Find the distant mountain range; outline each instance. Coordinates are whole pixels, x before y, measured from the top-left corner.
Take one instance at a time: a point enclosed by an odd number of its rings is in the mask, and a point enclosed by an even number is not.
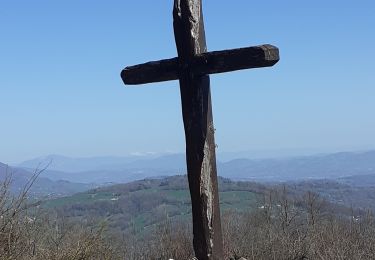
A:
[[[138,161],[147,160],[151,160],[157,157],[157,155],[149,154],[144,155],[131,155],[124,157],[109,156],[95,157],[86,157],[76,158],[68,157],[60,155],[49,155],[44,157],[40,157],[33,159],[25,161],[17,165],[17,167],[34,169],[49,164],[48,168],[52,170],[64,172],[75,172],[96,171],[101,170],[114,171],[123,169],[127,164]]]
[[[42,172],[31,187],[30,192],[29,190],[28,195],[34,198],[53,198],[71,195],[75,193],[80,192],[96,187],[96,185],[83,183],[73,183],[62,179],[55,181],[48,179],[50,178],[43,177],[44,173]],[[6,179],[4,178],[10,177],[11,179],[10,191],[15,194],[21,192],[33,177],[35,171],[28,171],[22,168],[10,167],[0,162],[0,183]]]
[[[218,175],[236,180],[250,180],[264,182],[275,182],[295,180],[328,178],[335,179],[353,176],[375,176],[375,149],[374,151],[358,152],[345,152],[329,154],[285,158],[267,159],[237,159],[226,162],[218,162]],[[185,154],[168,154],[160,156],[153,155],[137,156],[115,157],[72,158],[61,156],[53,155],[24,162],[16,166],[29,170],[34,169],[41,164],[51,163],[43,176],[53,180],[66,180],[71,182],[94,183],[102,184],[105,183],[122,183],[152,177],[169,176],[186,173]]]
[[[165,176],[169,176],[186,173],[185,158],[183,154],[170,154],[157,157],[154,155],[119,157],[103,157],[81,158],[72,158],[56,155],[52,155],[23,162],[16,166],[30,171],[36,167],[49,164],[48,168],[45,172],[45,176],[53,180],[65,180],[73,182],[94,183],[101,184],[106,183],[124,183],[149,177]]]
[[[370,175],[375,174],[375,151],[369,151],[365,152],[345,152],[323,155],[309,156],[281,159],[263,159],[259,160],[241,159],[233,160],[229,162],[219,165],[219,170],[223,176],[235,179],[263,181],[283,181],[307,179],[338,178],[361,175]]]

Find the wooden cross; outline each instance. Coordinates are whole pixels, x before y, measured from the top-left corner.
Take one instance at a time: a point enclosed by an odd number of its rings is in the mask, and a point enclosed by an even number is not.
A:
[[[186,142],[186,155],[188,178],[192,205],[193,227],[193,244],[196,257],[200,260],[223,260],[223,245],[221,228],[215,150],[214,131],[211,103],[209,74],[226,72],[243,69],[265,67],[272,66],[278,62],[279,56],[278,48],[268,45],[212,52],[207,52],[204,28],[201,0],[174,0],[173,19],[174,31],[178,57],[170,59],[155,61],[133,66],[127,67],[120,73],[125,84],[141,84],[171,80],[179,80]]]

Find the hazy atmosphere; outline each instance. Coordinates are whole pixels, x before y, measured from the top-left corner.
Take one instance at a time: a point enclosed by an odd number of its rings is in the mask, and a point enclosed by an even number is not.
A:
[[[172,1],[78,1],[74,0],[54,1],[40,0],[18,1],[0,1],[0,63],[1,117],[0,137],[1,143],[0,156],[1,162],[12,163],[50,154],[59,154],[75,157],[106,155],[120,156],[140,152],[183,152],[185,147],[178,82],[174,81],[135,87],[124,87],[119,74],[125,66],[176,56],[172,25]],[[223,1],[203,1],[208,50],[220,50],[269,43],[280,47],[281,59],[277,66],[211,76],[216,140],[219,153],[231,151],[281,151],[286,150],[322,152],[375,149],[374,88],[375,76],[373,69],[375,37],[372,31],[375,24],[375,5],[373,1],[273,1],[269,2],[240,0],[233,4]]]

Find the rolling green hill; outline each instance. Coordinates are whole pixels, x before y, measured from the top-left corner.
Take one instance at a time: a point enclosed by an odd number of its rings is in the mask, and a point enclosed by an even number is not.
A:
[[[56,210],[65,216],[76,220],[87,221],[88,218],[95,221],[106,221],[109,227],[120,231],[124,231],[130,228],[141,230],[165,220],[167,217],[176,221],[181,220],[191,219],[191,205],[186,176],[175,176],[162,179],[147,179],[126,184],[122,184],[94,189],[87,192],[79,193],[72,196],[46,201],[44,204],[44,208]],[[251,183],[234,182],[220,177],[219,181],[220,191],[220,201],[222,212],[229,210],[247,211],[260,206],[263,197],[262,192],[265,188],[259,184]]]
[[[186,176],[173,176],[160,179],[146,179],[129,183],[102,187],[65,197],[46,201],[41,205],[48,210],[54,211],[70,220],[84,224],[97,223],[104,221],[111,231],[122,233],[126,231],[139,232],[151,228],[167,219],[171,221],[191,223],[191,206],[187,180]],[[291,182],[279,185],[264,185],[253,182],[236,182],[223,178],[219,178],[220,201],[221,213],[228,211],[246,212],[258,209],[265,205],[266,196],[272,196],[273,202],[276,206],[282,204],[284,199],[282,192],[284,185],[287,191],[288,200],[299,202],[295,205],[305,205],[307,192],[314,192],[324,199],[326,209],[332,209],[335,214],[348,217],[352,214],[351,208],[361,210],[357,212],[364,212],[368,209],[374,209],[375,202],[374,187],[356,187],[330,180],[317,180],[297,182]],[[299,206],[301,212],[306,211],[306,206]]]

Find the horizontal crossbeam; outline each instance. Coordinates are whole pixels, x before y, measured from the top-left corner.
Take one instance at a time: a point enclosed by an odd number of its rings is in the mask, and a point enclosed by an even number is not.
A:
[[[196,75],[204,75],[227,72],[245,69],[265,67],[271,67],[279,61],[279,51],[277,47],[270,45],[262,45],[258,46],[220,51],[208,52],[194,56],[189,64],[180,64],[178,58],[167,59],[158,61],[154,61],[133,66],[126,67],[121,73],[121,77],[125,84],[130,85],[142,84],[165,81],[174,80],[179,79],[180,72],[185,72],[187,71]]]

